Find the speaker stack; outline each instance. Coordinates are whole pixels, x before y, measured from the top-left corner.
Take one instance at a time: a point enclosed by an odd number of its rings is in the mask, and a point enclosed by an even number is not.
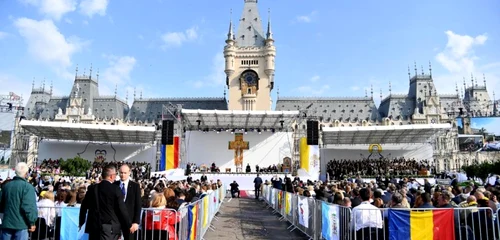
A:
[[[307,145],[319,145],[319,122],[317,121],[307,121]]]
[[[162,130],[161,128],[162,134],[161,141],[162,145],[173,145],[174,143],[174,121],[172,120],[163,120],[162,123]]]

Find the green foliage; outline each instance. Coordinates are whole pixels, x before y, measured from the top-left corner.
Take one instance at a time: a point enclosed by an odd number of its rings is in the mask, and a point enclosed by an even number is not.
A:
[[[91,167],[92,166],[90,162],[89,161],[78,156],[76,157],[71,159],[63,160],[60,161],[60,167],[62,171],[64,171],[66,175],[71,176],[85,176],[86,171],[88,171]]]
[[[500,161],[497,161],[493,163],[488,162],[484,162],[480,164],[471,165],[467,166],[463,166],[462,169],[466,174],[468,178],[472,178],[476,177],[479,178],[485,182],[490,174],[495,174],[500,175]]]

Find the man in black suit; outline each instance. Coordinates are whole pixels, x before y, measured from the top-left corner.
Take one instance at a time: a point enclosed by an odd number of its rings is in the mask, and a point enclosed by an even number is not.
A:
[[[142,205],[141,196],[141,192],[139,184],[133,181],[130,181],[130,168],[126,163],[120,167],[119,171],[120,181],[116,181],[114,184],[120,187],[121,192],[124,195],[125,203],[130,222],[132,223],[132,229],[131,229],[134,233],[131,233],[128,228],[123,228],[123,240],[132,240],[138,238],[133,234],[138,230],[140,222],[141,212],[141,203]]]
[[[263,182],[258,173],[257,176],[254,180],[255,194],[255,199],[259,199],[260,194],[261,186]]]
[[[129,231],[132,231],[132,225],[129,218],[122,194],[119,187],[113,184],[117,174],[116,169],[112,164],[104,167],[102,174],[102,180],[99,184],[90,186],[81,205],[79,216],[79,228],[86,222],[85,232],[89,234],[89,239],[104,240],[116,240],[120,237],[122,228],[130,228]],[[87,222],[86,220],[87,210],[88,211]]]

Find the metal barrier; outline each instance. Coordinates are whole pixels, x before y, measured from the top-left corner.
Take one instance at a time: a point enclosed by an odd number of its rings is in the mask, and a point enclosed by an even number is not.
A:
[[[206,195],[202,198],[188,205],[182,206],[177,210],[173,209],[145,208],[142,209],[140,227],[136,234],[136,240],[183,240],[188,239],[201,240],[209,229],[213,231],[216,229],[212,224],[213,220],[218,221],[216,214],[220,212],[220,208],[226,196],[226,190],[224,186]],[[79,239],[78,225],[79,207],[38,207],[38,218],[35,232],[29,234],[31,240],[40,240],[45,239],[56,240],[60,240],[62,235],[66,236],[67,240]],[[70,231],[70,236],[64,234]],[[72,229],[65,229],[69,226]]]
[[[369,204],[352,209],[347,207],[337,205],[287,192],[264,185],[261,197],[269,207],[274,209],[273,213],[279,214],[279,220],[286,220],[291,224],[288,229],[292,231],[298,229],[311,239],[336,239],[359,240],[368,239],[372,240],[401,239],[421,239],[418,234],[434,234],[434,239],[481,240],[491,240],[500,239],[499,231],[500,227],[499,208],[496,213],[490,208],[481,207],[459,208],[406,209],[402,208],[377,208]],[[440,214],[446,214],[442,218]],[[435,236],[446,236],[445,238]]]

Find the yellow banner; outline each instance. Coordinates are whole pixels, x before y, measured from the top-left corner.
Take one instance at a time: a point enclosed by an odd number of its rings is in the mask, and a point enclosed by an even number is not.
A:
[[[208,213],[209,205],[209,201],[210,195],[208,195],[203,198],[203,228],[207,227],[208,219],[209,211]]]
[[[307,137],[306,139],[305,137],[300,139],[300,168],[304,169],[307,172],[309,172],[309,147],[307,144]]]

